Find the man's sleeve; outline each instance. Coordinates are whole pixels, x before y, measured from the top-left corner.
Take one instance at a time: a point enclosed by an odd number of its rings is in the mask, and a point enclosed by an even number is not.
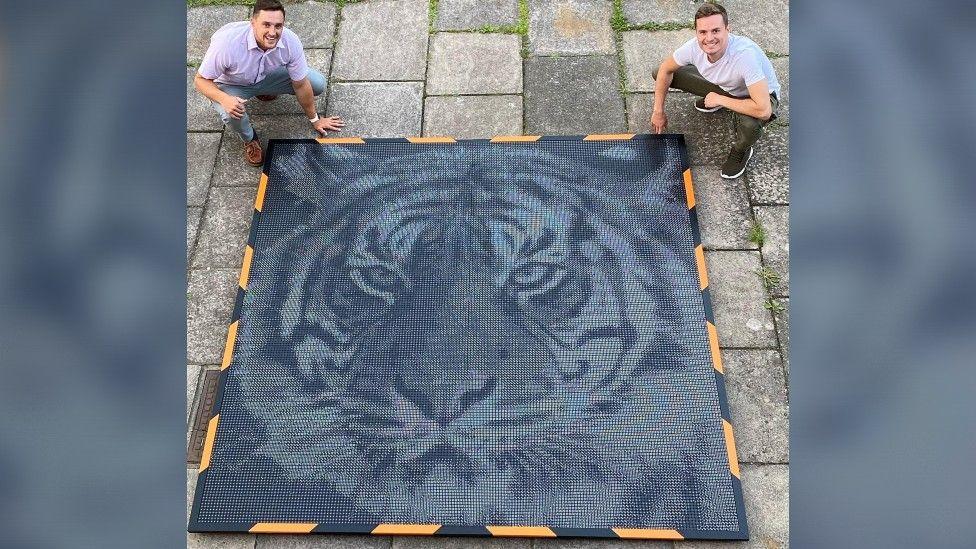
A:
[[[674,51],[672,56],[674,60],[679,66],[683,66],[693,64],[693,58],[694,48],[698,47],[695,38],[691,39]]]
[[[308,74],[308,66],[306,57],[300,41],[296,34],[290,37],[288,46],[289,50],[290,58],[286,65],[288,70],[289,76],[292,81],[299,81],[304,79]]]
[[[199,67],[198,72],[202,77],[210,80],[214,80],[225,73],[227,67],[226,58],[212,42]]]
[[[751,52],[750,54],[741,56],[738,63],[738,67],[742,74],[745,84],[747,87],[766,78],[765,74],[762,70],[761,64],[757,57],[757,53]]]

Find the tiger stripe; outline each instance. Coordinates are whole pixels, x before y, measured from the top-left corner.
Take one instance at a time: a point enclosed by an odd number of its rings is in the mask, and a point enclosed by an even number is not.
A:
[[[365,144],[365,139],[358,137],[336,137],[334,138],[316,138],[316,141],[322,144]]]
[[[280,534],[306,534],[311,533],[318,524],[316,523],[295,523],[274,522],[256,523],[247,531],[253,533]]]
[[[551,529],[547,527],[535,526],[486,526],[487,530],[494,536],[517,537],[557,537],[557,534]]]
[[[456,139],[451,137],[441,136],[432,136],[430,137],[408,137],[407,140],[412,143],[419,144],[428,144],[451,143],[456,143]]]
[[[696,202],[692,178],[691,172],[690,168],[683,171],[683,176],[686,193],[688,208],[690,209],[695,208]]]
[[[528,142],[532,142],[537,141],[543,136],[535,135],[513,135],[509,136],[496,136],[491,138],[490,142],[493,143]]]
[[[712,322],[706,321],[709,343],[713,360],[713,366],[718,372],[724,374],[724,368],[720,354],[720,350],[716,327]]]
[[[722,419],[723,429],[725,437],[729,463],[731,472],[736,478],[740,478],[740,470],[739,465],[732,427],[728,420]]]
[[[219,412],[209,420],[204,444],[201,456],[200,467],[199,472],[201,473],[209,467],[219,418]]]
[[[402,535],[433,535],[441,528],[441,524],[378,524],[371,532],[371,534]]]
[[[670,529],[641,529],[619,528],[613,528],[614,533],[620,538],[629,539],[656,539],[683,540],[684,536],[676,530]]]
[[[249,276],[249,273],[254,251],[252,246],[246,245],[239,280],[239,287],[246,290]]]
[[[268,181],[268,176],[266,173],[262,173],[259,183],[255,200],[254,207],[259,213],[262,209]]]
[[[229,326],[227,339],[220,369],[223,370],[227,369],[231,363],[235,343],[236,339],[239,320],[236,320]]]
[[[589,134],[582,139],[585,141],[600,141],[623,140],[628,140],[633,138],[636,134]]]
[[[700,278],[700,288],[703,290],[708,287],[708,278],[704,255],[703,247],[700,243],[695,249],[695,254],[697,266]]]

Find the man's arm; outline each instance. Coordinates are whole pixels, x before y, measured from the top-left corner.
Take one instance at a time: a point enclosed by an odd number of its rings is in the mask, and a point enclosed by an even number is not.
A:
[[[673,79],[674,72],[681,68],[670,54],[664,59],[660,65],[656,76],[655,83],[654,103],[651,119],[651,126],[655,133],[663,133],[667,126],[668,121],[664,109],[665,100],[670,85]]]
[[[212,101],[219,103],[224,110],[232,117],[238,119],[242,118],[245,113],[244,100],[226,93],[219,89],[213,80],[206,79],[197,72],[194,78],[195,88],[203,95]]]
[[[317,119],[318,115],[316,109],[313,88],[307,76],[301,80],[291,82],[297,99],[299,103],[309,120]],[[343,121],[337,117],[330,117],[326,118],[319,118],[317,121],[313,122],[313,126],[320,134],[325,135],[327,131],[337,131],[345,125]]]
[[[711,91],[704,99],[706,107],[721,106],[742,114],[763,120],[767,120],[771,117],[772,109],[767,81],[763,79],[748,86],[749,98],[740,99],[724,96]]]

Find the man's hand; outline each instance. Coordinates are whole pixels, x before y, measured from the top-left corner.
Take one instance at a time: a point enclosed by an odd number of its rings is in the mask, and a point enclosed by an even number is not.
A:
[[[232,117],[236,119],[241,119],[244,115],[246,111],[244,106],[245,100],[235,96],[227,95],[227,97],[221,100],[219,103],[224,110]]]
[[[324,136],[327,131],[338,131],[346,125],[341,118],[333,116],[334,117],[321,118],[313,124],[314,129]]]
[[[651,117],[651,125],[655,133],[660,134],[664,132],[667,127],[668,123],[667,117],[663,110],[658,111],[654,111]]]
[[[722,106],[720,102],[722,96],[715,92],[709,92],[704,98],[704,103],[707,108],[712,108]]]

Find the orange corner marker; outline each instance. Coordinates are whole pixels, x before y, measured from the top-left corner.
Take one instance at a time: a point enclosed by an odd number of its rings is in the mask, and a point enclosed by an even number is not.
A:
[[[412,143],[422,144],[439,143],[456,143],[455,139],[451,137],[441,136],[434,136],[430,137],[407,137],[408,141]]]
[[[736,478],[740,478],[740,472],[733,432],[731,424],[726,419],[722,420],[728,455],[729,464],[731,472]]]
[[[221,370],[228,368],[231,363],[239,322],[239,319],[230,325],[229,329],[221,366]]]
[[[310,533],[317,525],[317,523],[255,523],[249,530],[250,533],[264,533],[287,534],[303,534]]]
[[[365,139],[358,137],[337,137],[335,138],[316,138],[316,141],[323,144],[365,144]]]
[[[250,245],[246,245],[239,280],[239,287],[246,290],[249,276],[249,272],[254,250]]]
[[[689,209],[694,208],[696,204],[691,172],[690,169],[686,169],[683,174],[688,206]]]
[[[262,211],[264,198],[268,181],[268,177],[266,173],[262,173],[259,183],[255,200],[255,210]]]
[[[696,260],[700,278],[700,287],[703,291],[708,285],[708,279],[703,249],[702,245],[698,245],[695,249]]]
[[[517,526],[488,526],[486,527],[493,536],[520,537],[557,537],[554,531],[547,527]]]
[[[591,134],[584,137],[583,141],[596,141],[619,140],[628,140],[633,138],[636,134]]]
[[[432,535],[438,531],[442,526],[438,524],[379,524],[370,532],[374,534],[399,535]]]
[[[204,445],[201,456],[200,468],[199,471],[202,472],[209,467],[217,427],[219,420],[219,413],[209,420]]]
[[[491,138],[490,143],[500,143],[523,142],[531,142],[538,141],[542,136],[534,135],[530,136],[526,135],[516,135],[512,136],[496,136]]]
[[[657,539],[682,540],[685,538],[678,531],[665,529],[638,529],[614,528],[612,529],[620,538],[631,539]]]
[[[710,322],[706,322],[709,342],[710,347],[713,360],[713,365],[718,372],[724,374],[724,369],[720,354],[720,350],[716,327]]]

